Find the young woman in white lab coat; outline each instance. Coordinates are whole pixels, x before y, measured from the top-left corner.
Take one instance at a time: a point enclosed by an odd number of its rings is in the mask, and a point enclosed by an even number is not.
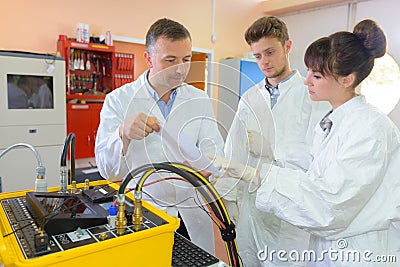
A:
[[[314,158],[308,172],[264,164],[260,170],[230,162],[219,163],[226,171],[229,177],[235,176],[250,181],[258,177],[263,181],[256,195],[256,207],[262,212],[273,213],[283,220],[311,233],[309,251],[286,251],[280,255],[282,260],[307,262],[307,266],[397,266],[400,259],[400,178],[399,174],[400,158],[400,135],[398,130],[389,118],[374,107],[366,103],[364,97],[356,94],[355,89],[370,73],[374,65],[374,59],[383,56],[386,51],[386,38],[383,32],[373,20],[364,20],[356,25],[353,32],[339,32],[317,40],[308,47],[305,56],[305,63],[308,68],[308,74],[305,80],[311,99],[315,101],[327,101],[331,104],[333,112],[328,117],[332,123],[330,130],[323,130],[320,124],[316,125],[313,146]],[[270,259],[270,251],[263,251],[262,257]]]
[[[308,47],[305,56],[305,63],[308,68],[308,74],[305,81],[312,100],[317,101],[328,100],[333,110],[329,117],[332,122],[330,132],[322,130],[320,124],[315,127],[314,159],[308,173],[274,166],[260,173],[268,172],[268,176],[257,192],[256,203],[257,208],[263,211],[275,213],[278,217],[311,233],[310,249],[314,251],[320,260],[310,261],[307,266],[398,266],[397,263],[380,262],[384,256],[396,255],[399,262],[400,246],[400,234],[394,223],[400,219],[400,179],[399,175],[400,157],[400,136],[397,128],[387,116],[365,102],[365,97],[356,94],[355,89],[370,73],[374,65],[374,59],[383,56],[386,51],[386,38],[383,32],[373,20],[364,20],[356,25],[353,32],[339,32],[317,40]]]

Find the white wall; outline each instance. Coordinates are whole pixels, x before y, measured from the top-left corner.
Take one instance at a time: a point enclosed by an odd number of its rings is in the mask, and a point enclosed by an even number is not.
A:
[[[297,14],[281,17],[287,25],[290,37],[293,41],[292,51],[290,53],[290,60],[293,69],[298,69],[305,76],[306,71],[303,59],[306,49],[310,43],[319,38],[340,30],[345,30],[347,26],[347,6],[337,6],[339,7],[326,8],[308,12],[302,12]]]
[[[357,5],[356,21],[359,21],[365,18],[372,18],[378,22],[378,23],[386,33],[388,41],[388,51],[391,56],[400,64],[400,42],[399,25],[400,19],[399,15],[400,5],[400,1],[396,0],[372,0],[370,1],[362,2]]]
[[[291,64],[293,69],[297,69],[304,75],[307,73],[303,61],[303,56],[308,45],[319,37],[326,36],[334,32],[342,30],[352,30],[353,26],[359,21],[366,18],[375,19],[385,32],[387,36],[388,46],[388,52],[400,65],[400,36],[398,28],[400,20],[399,15],[400,5],[400,1],[396,0],[369,0],[357,3],[352,6],[347,4],[338,6],[317,9],[315,10],[298,12],[297,14],[291,14],[279,16],[287,23],[290,37],[293,41],[293,47],[290,56]],[[400,102],[393,111],[389,115],[400,129]]]

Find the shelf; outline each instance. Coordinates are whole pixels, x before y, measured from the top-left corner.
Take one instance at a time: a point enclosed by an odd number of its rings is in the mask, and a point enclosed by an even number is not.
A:
[[[114,52],[115,49],[114,46],[109,46],[104,44],[88,43],[82,43],[74,41],[69,40],[65,40],[65,45],[71,48],[81,49],[85,50],[103,52]]]
[[[67,101],[70,100],[78,99],[79,100],[103,100],[105,99],[105,95],[103,94],[99,95],[93,94],[75,94],[73,95],[67,95],[66,97]]]
[[[104,99],[105,94],[125,84],[133,81],[134,73],[134,54],[115,52],[115,47],[103,44],[91,43],[82,43],[69,39],[59,39],[57,43],[57,48],[61,55],[65,59],[66,69],[66,91],[67,99]],[[91,91],[96,91],[104,95],[85,96],[90,94]]]

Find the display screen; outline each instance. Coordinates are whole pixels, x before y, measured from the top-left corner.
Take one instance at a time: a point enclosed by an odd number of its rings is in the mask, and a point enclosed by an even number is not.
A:
[[[61,197],[37,197],[37,199],[45,210],[51,214],[69,213],[74,214],[91,214],[94,212],[90,208],[77,197],[65,197],[59,196]]]
[[[15,74],[7,74],[7,89],[8,109],[54,109],[53,86],[53,77],[51,76],[25,75]]]

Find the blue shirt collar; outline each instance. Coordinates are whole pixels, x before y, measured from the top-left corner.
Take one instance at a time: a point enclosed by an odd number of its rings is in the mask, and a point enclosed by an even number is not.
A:
[[[154,89],[150,84],[148,80],[148,75],[149,71],[148,69],[145,75],[145,85],[149,93],[155,101],[164,117],[165,118],[167,118],[171,110],[179,88],[174,89],[170,95],[168,103],[164,103],[166,102],[160,98],[157,93]]]

